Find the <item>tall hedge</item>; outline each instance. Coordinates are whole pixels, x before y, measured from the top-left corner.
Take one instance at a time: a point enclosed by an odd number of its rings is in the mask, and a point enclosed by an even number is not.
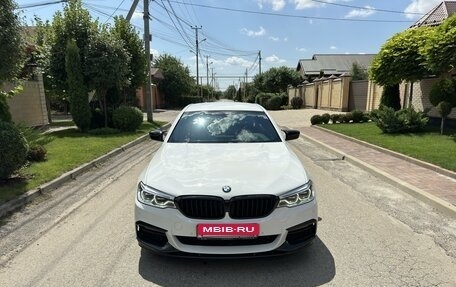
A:
[[[85,131],[89,129],[91,120],[91,115],[87,90],[84,84],[83,73],[78,47],[75,40],[69,40],[67,45],[65,61],[65,65],[67,76],[68,93],[70,100],[70,108],[73,119],[76,125],[81,131]]]

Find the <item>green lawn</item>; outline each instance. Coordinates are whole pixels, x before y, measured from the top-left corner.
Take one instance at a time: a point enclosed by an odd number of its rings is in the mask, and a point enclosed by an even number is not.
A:
[[[352,137],[381,147],[407,155],[411,157],[425,161],[452,171],[456,171],[456,138],[455,140],[456,131],[447,129],[445,135],[440,135],[439,127],[428,127],[423,133],[395,134],[385,134],[373,123],[363,123],[361,124],[345,124],[321,125],[319,126],[351,137]]]
[[[79,132],[75,129],[71,129],[63,130],[43,135],[48,142],[44,145],[48,152],[46,161],[42,162],[35,162],[19,171],[22,177],[12,181],[0,183],[0,203],[5,202],[59,176],[66,172],[71,170],[131,141],[145,134],[149,131],[163,124],[159,122],[152,123],[144,122],[136,132],[122,133],[110,135],[93,135]]]

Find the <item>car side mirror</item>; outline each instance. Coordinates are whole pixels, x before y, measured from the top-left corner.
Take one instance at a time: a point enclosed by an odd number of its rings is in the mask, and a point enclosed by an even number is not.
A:
[[[285,134],[286,135],[285,139],[286,141],[291,140],[293,140],[299,138],[300,134],[300,131],[298,130],[282,130]]]
[[[164,141],[164,136],[166,133],[167,132],[159,129],[155,129],[157,130],[150,131],[149,134],[150,138],[153,140],[160,141]]]

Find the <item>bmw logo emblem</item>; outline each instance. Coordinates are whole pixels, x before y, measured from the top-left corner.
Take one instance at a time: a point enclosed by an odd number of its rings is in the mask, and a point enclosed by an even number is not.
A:
[[[231,191],[231,187],[229,186],[223,186],[222,189],[223,192],[228,193]]]

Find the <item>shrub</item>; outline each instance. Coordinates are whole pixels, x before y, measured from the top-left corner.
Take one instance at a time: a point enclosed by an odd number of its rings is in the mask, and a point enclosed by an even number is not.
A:
[[[371,119],[371,114],[368,112],[364,112],[363,115],[363,122],[369,122]]]
[[[45,161],[46,159],[47,151],[44,146],[37,144],[36,145],[30,146],[30,148],[27,154],[27,159],[30,161],[36,162]]]
[[[274,96],[276,95],[272,93],[260,93],[256,95],[255,99],[255,103],[256,103],[266,108],[265,105],[267,105],[267,101]]]
[[[427,125],[428,119],[423,112],[416,112],[413,108],[409,108],[398,111],[394,111],[394,109],[389,107],[382,106],[380,109],[375,111],[373,119],[378,127],[385,133],[399,133],[416,132],[421,130]]]
[[[282,97],[277,95],[274,96],[267,100],[266,104],[264,107],[269,110],[280,110],[280,108],[282,105]]]
[[[137,107],[122,106],[118,108],[113,112],[113,123],[114,127],[123,131],[135,131],[140,126],[143,121],[143,114]]]
[[[11,122],[12,120],[12,118],[11,113],[10,113],[8,104],[6,100],[6,95],[2,94],[4,93],[0,91],[0,121]]]
[[[330,118],[330,114],[328,113],[323,113],[325,114],[321,115],[322,123],[327,124],[329,123]]]
[[[353,110],[355,111],[351,112],[352,116],[352,119],[354,123],[359,123],[364,121],[364,114],[363,112],[358,110]]]
[[[0,179],[5,179],[12,175],[14,172],[25,164],[28,150],[28,145],[25,139],[17,127],[11,123],[2,121],[0,121]]]
[[[312,116],[310,120],[312,125],[321,124],[322,122],[322,117],[319,115],[316,115]]]
[[[340,114],[334,114],[330,115],[330,118],[333,124],[334,124],[341,121],[342,115]]]
[[[351,120],[352,122],[353,118],[353,117],[351,113],[347,113],[341,116],[343,117],[341,119],[343,123],[350,123]]]
[[[280,96],[282,100],[281,105],[281,106],[285,106],[289,104],[289,98],[287,93],[281,93]]]
[[[456,86],[455,81],[448,79],[442,79],[432,87],[432,88],[429,95],[429,99],[431,103],[434,107],[438,106],[440,102],[445,101],[451,104],[452,108],[456,106]]]
[[[302,107],[303,103],[303,99],[300,97],[293,97],[291,100],[291,105],[293,109],[300,109]]]

